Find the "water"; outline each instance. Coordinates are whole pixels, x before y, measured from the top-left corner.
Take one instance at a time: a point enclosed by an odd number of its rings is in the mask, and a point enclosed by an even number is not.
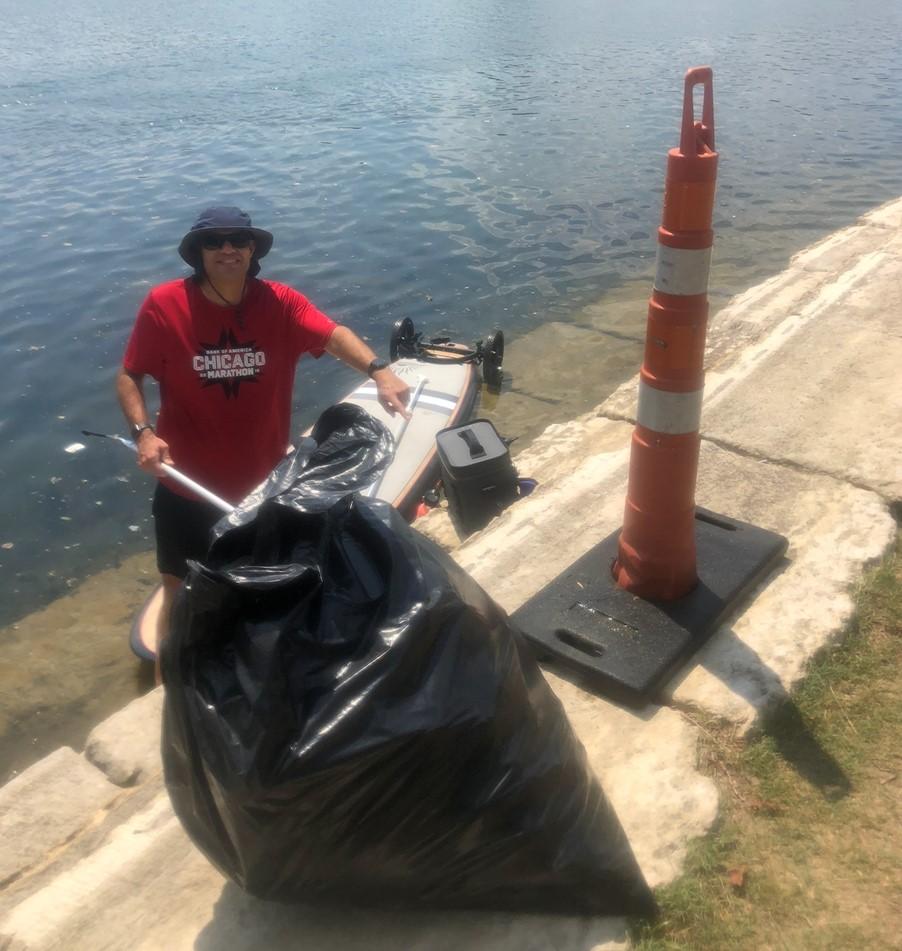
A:
[[[121,449],[101,442],[72,457],[62,451],[84,429],[122,431],[111,385],[134,314],[150,285],[185,272],[174,248],[198,210],[210,203],[237,203],[277,236],[263,274],[293,284],[384,352],[392,320],[409,315],[420,329],[470,340],[499,325],[513,342],[550,321],[571,321],[580,309],[650,275],[660,211],[664,155],[679,139],[682,72],[703,62],[714,66],[717,145],[720,152],[713,297],[722,298],[782,268],[791,253],[902,191],[900,5],[868,0],[766,0],[753,4],[596,0],[372,0],[290,0],[172,2],[0,0],[6,48],[0,62],[1,352],[5,371],[0,398],[0,625],[19,619],[127,556],[149,548],[148,483]],[[296,393],[296,423],[303,426],[351,385],[350,372],[327,359],[303,362]]]

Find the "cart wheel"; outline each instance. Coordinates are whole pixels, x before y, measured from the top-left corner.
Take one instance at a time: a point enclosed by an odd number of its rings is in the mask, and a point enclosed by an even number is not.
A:
[[[390,359],[393,363],[400,356],[413,356],[415,352],[415,330],[411,318],[402,318],[395,322],[390,339]]]
[[[490,388],[500,388],[503,377],[502,368],[504,353],[504,336],[502,330],[497,330],[489,339],[484,351],[483,362],[483,379]]]

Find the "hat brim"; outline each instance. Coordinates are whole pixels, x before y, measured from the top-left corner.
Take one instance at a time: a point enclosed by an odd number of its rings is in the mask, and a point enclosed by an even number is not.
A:
[[[258,260],[268,255],[273,243],[273,236],[270,232],[254,227],[232,227],[226,228],[220,227],[201,228],[189,231],[183,238],[178,248],[178,252],[182,259],[192,268],[196,268],[200,263],[198,243],[204,234],[211,232],[234,231],[244,231],[249,232],[254,236],[255,248],[251,260]]]

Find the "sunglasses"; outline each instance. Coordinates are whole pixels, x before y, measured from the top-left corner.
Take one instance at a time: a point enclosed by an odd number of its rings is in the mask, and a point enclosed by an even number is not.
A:
[[[202,248],[209,251],[219,250],[228,242],[234,249],[244,249],[250,246],[253,241],[253,237],[247,232],[237,232],[225,234],[207,234],[203,236],[200,243]]]

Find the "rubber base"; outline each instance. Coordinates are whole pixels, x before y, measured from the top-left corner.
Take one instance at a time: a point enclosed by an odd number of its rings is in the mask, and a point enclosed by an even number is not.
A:
[[[513,621],[522,630],[542,664],[574,672],[588,688],[627,706],[638,707],[654,701],[656,694],[688,656],[694,654],[784,556],[788,541],[781,535],[698,508],[696,512],[696,529],[698,585],[685,597],[667,602],[640,599],[615,585],[610,568],[616,556],[620,530],[607,537],[511,615]]]

